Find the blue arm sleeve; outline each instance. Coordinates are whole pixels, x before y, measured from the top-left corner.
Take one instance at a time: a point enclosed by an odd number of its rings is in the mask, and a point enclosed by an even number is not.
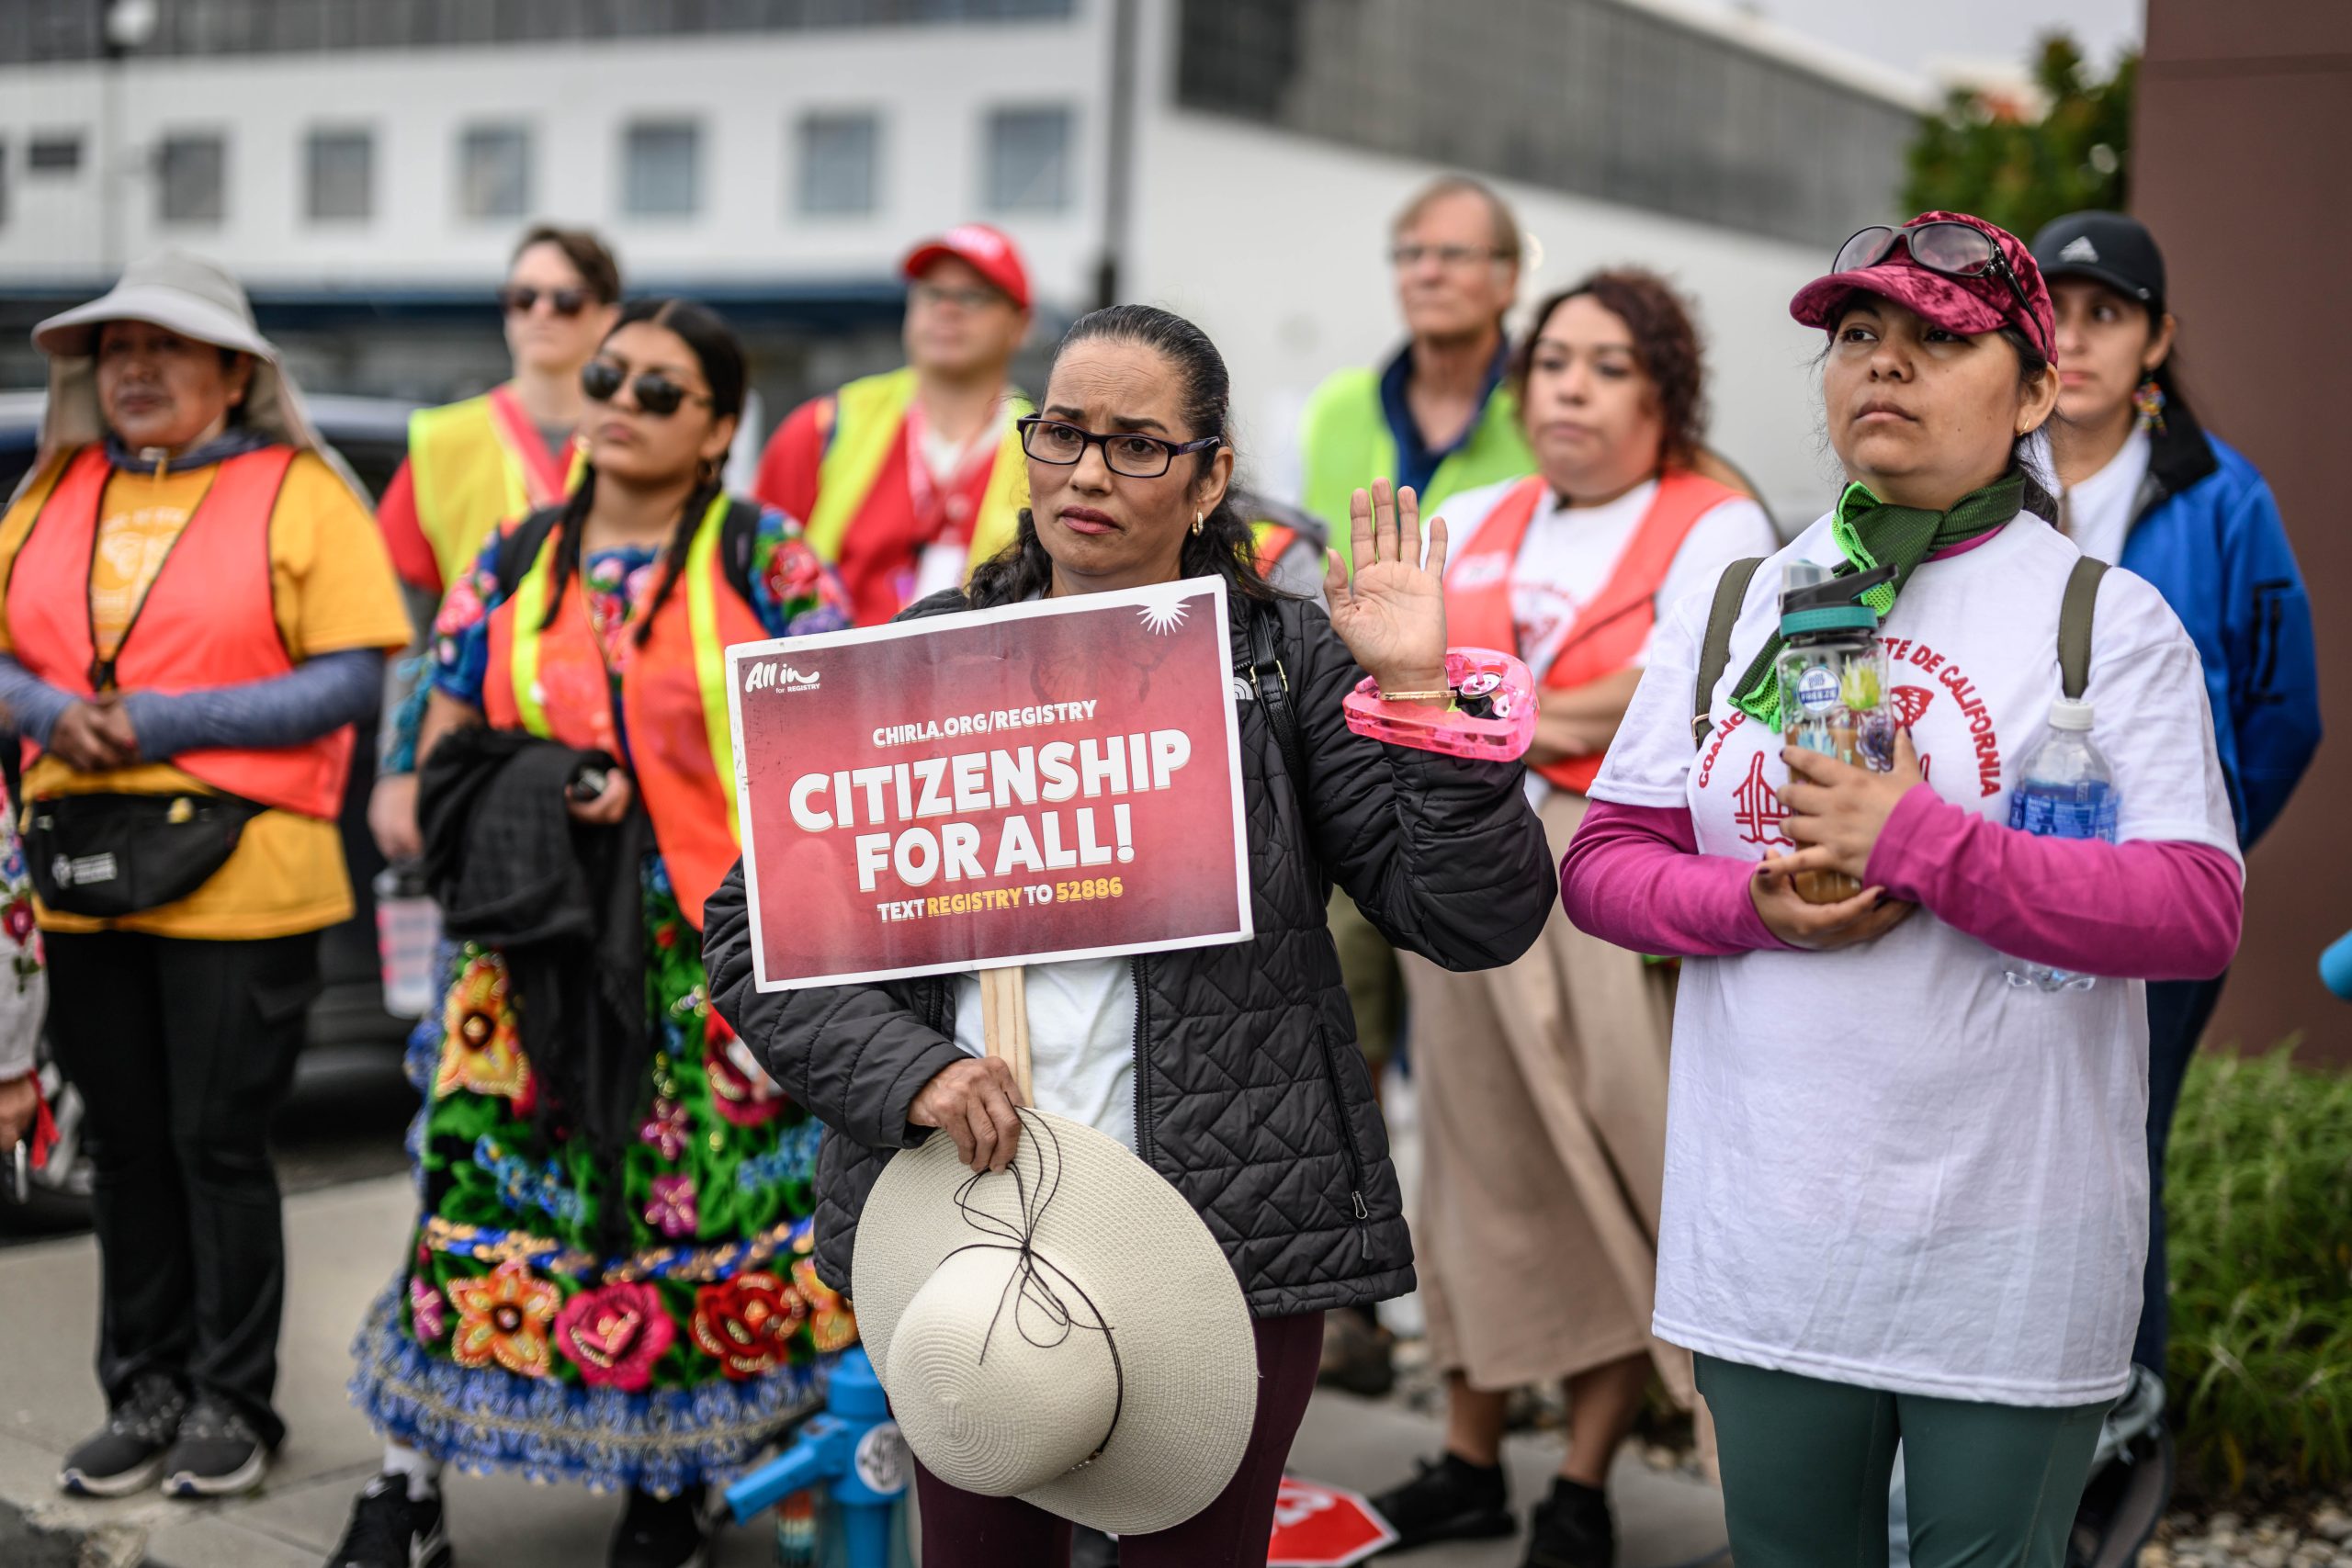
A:
[[[2228,613],[2230,723],[2234,732],[2242,813],[2241,841],[2249,848],[2277,818],[2317,750],[2322,732],[2314,637],[2309,596],[2269,486],[2257,480],[2240,499],[2226,538],[2233,600]]]
[[[0,723],[46,748],[57,720],[75,699],[69,694],[36,677],[11,656],[0,655]]]
[[[384,656],[378,649],[339,650],[311,658],[287,674],[260,681],[168,695],[151,692],[130,693],[123,699],[144,760],[161,760],[204,748],[278,748],[309,740],[366,717],[379,699]]]

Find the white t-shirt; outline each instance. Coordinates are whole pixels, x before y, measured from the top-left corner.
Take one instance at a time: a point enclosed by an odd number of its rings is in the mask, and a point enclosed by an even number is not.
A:
[[[1131,958],[1111,957],[1027,965],[1025,986],[1034,1100],[1037,1108],[1080,1122],[1135,1149],[1135,1034],[1136,1013]],[[970,1055],[986,1055],[978,976],[968,973],[956,976],[956,1044]]]
[[[2150,468],[2152,442],[2145,429],[2136,429],[2106,465],[2064,492],[2063,515],[2068,534],[2083,554],[2111,564],[2119,562],[2132,520],[2133,505]]]
[[[1764,951],[1685,962],[1676,1003],[1655,1330],[1665,1340],[1731,1360],[1890,1391],[2020,1405],[2070,1405],[2110,1399],[2125,1389],[2147,1237],[2145,998],[2142,982],[2102,979],[2086,992],[2050,994],[2007,987],[1998,953],[1921,911],[1875,942],[1836,953]],[[1922,570],[1885,623],[1895,704],[1912,725],[1932,785],[1943,798],[2006,824],[2009,790],[2061,688],[2055,645],[2061,595],[2078,550],[2038,518],[2021,514],[1987,543]],[[1715,730],[1694,751],[1688,718],[1711,585],[1661,620],[1646,674],[1591,793],[1597,800],[1691,810],[1700,852],[1756,861],[1781,838],[1779,739],[1730,706],[1725,694],[1773,628],[1784,561],[1838,561],[1826,517],[1764,566],[1749,589],[1714,699]],[[2098,708],[2094,738],[2115,767],[2122,839],[2192,840],[2238,856],[2197,653],[2170,608],[2144,580],[2114,570],[2099,590],[2087,695]]]
[[[1539,684],[1583,608],[1605,590],[1657,492],[1654,479],[1601,506],[1566,507],[1548,486],[1529,524],[1512,570],[1512,606],[1520,655]],[[1710,589],[1724,568],[1736,559],[1768,555],[1779,547],[1779,537],[1760,505],[1744,497],[1732,497],[1708,511],[1696,522],[1673,558],[1655,600],[1661,612],[1702,587]],[[1449,580],[1497,505],[1521,480],[1512,479],[1464,492],[1450,500],[1442,511],[1448,525]],[[1539,807],[1553,786],[1531,768],[1524,778],[1530,802]],[[1631,663],[1646,664],[1650,643],[1646,640]]]

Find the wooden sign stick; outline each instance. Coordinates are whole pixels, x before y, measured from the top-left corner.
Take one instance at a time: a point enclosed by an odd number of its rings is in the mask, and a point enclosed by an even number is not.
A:
[[[982,970],[978,975],[981,996],[984,1040],[987,1055],[1006,1059],[1012,1068],[1022,1105],[1034,1105],[1031,1075],[1030,1044],[1025,1002],[1025,966],[1013,965]]]

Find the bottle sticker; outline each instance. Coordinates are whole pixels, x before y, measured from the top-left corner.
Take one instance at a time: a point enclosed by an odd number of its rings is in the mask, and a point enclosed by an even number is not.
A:
[[[1799,705],[1809,714],[1826,713],[1838,705],[1840,689],[1838,676],[1826,664],[1815,664],[1806,669],[1798,680],[1796,691]]]

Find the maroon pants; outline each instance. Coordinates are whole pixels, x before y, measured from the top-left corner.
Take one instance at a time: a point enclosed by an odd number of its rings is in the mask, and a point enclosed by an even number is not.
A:
[[[1120,1568],[1263,1568],[1282,1472],[1316,1382],[1321,1350],[1322,1313],[1253,1320],[1260,1382],[1251,1437],[1236,1472],[1222,1493],[1195,1517],[1169,1530],[1120,1538]],[[1017,1498],[987,1497],[954,1488],[916,1463],[916,1479],[921,1512],[923,1568],[1066,1568],[1071,1560],[1070,1523]]]

